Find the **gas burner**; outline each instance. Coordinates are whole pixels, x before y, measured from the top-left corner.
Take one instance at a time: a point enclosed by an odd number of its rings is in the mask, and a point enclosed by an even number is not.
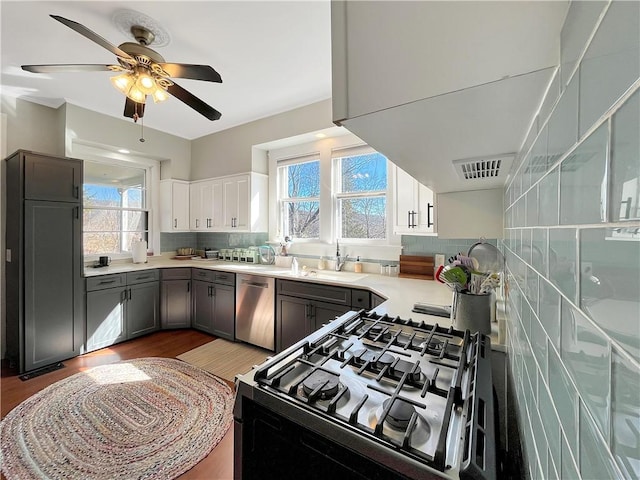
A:
[[[366,337],[373,340],[377,339],[388,340],[390,337],[390,333],[387,327],[383,325],[379,324],[373,324],[366,332]],[[381,337],[378,339],[379,335]]]
[[[443,340],[442,340],[438,338],[432,337],[427,346],[427,351],[432,351],[430,352],[436,351],[440,352],[443,348],[444,344]],[[420,343],[419,348],[424,348],[424,347],[427,342],[425,340],[425,342]]]
[[[363,364],[366,362],[376,363],[380,367],[389,366],[395,361],[396,357],[386,352],[381,354],[377,352],[373,351],[369,349],[360,349],[353,352],[353,356],[359,364]]]
[[[339,390],[339,376],[322,370],[316,370],[303,381],[302,385],[305,396],[310,397],[313,392],[319,387],[321,388],[317,393],[319,399],[329,399],[335,396]]]
[[[385,419],[385,420],[390,426],[398,429],[405,430],[408,426],[412,416],[415,411],[415,407],[411,404],[401,399],[395,399]],[[389,398],[383,401],[383,409],[387,408],[392,399]]]
[[[410,372],[407,378],[408,382],[417,383],[421,380],[422,376],[422,371],[419,365],[413,372],[415,364],[401,359],[396,364],[393,368],[392,375],[401,378],[405,373]]]

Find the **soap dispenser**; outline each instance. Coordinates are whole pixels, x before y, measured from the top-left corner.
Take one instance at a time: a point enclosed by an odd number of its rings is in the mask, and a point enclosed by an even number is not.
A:
[[[354,272],[359,273],[363,272],[362,271],[362,264],[358,255],[357,257],[354,266]]]
[[[298,263],[297,258],[294,257],[291,264],[291,271],[293,275],[297,276],[298,274]]]

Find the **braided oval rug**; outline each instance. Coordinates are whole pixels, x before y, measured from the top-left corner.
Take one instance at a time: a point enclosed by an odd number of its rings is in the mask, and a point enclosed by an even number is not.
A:
[[[224,436],[231,424],[234,395],[230,387],[209,373],[179,360],[167,358],[141,358],[93,368],[76,374],[51,385],[23,402],[9,413],[0,424],[0,464],[7,479],[172,479],[187,471],[208,455]]]

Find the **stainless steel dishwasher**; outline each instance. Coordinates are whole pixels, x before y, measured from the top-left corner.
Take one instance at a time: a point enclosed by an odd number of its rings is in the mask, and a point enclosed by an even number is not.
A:
[[[275,318],[275,278],[243,274],[237,274],[236,289],[236,339],[270,350],[274,352]]]

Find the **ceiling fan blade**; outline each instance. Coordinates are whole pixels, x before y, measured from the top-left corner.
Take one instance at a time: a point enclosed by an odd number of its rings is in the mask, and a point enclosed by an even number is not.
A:
[[[170,77],[191,79],[222,83],[222,79],[219,73],[214,70],[211,66],[205,65],[186,64],[168,63],[161,63],[160,66],[168,73]]]
[[[22,65],[22,69],[34,73],[47,73],[70,72],[108,71],[113,71],[110,67],[110,65],[90,64],[52,64],[50,65]]]
[[[49,15],[54,19],[62,23],[78,33],[82,35],[108,50],[115,55],[123,58],[132,60],[133,58],[127,53],[122,50],[91,30],[79,23],[57,15]]]
[[[134,118],[134,115],[137,113],[138,118],[142,118],[144,115],[145,103],[138,103],[132,100],[127,97],[125,104],[124,115],[125,117]]]
[[[174,83],[170,86],[169,86],[167,90],[172,95],[186,104],[210,120],[217,120],[221,117],[221,113],[178,85]]]

